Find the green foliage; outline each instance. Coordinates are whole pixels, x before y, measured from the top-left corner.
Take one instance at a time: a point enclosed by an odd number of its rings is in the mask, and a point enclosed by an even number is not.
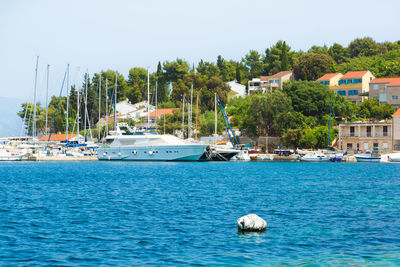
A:
[[[358,38],[352,41],[348,46],[349,52],[350,57],[367,56],[373,56],[378,54],[385,53],[387,50],[386,46],[382,44],[376,43],[373,39],[369,37],[364,37],[366,38]]]
[[[378,100],[374,99],[370,99],[372,100],[366,100],[365,102],[361,103],[356,113],[357,117],[366,118],[374,118],[378,120],[386,119],[390,119],[393,115],[394,111],[393,107],[389,104],[379,104]]]
[[[330,56],[326,54],[307,53],[302,55],[294,62],[293,69],[294,75],[296,79],[305,80],[309,80],[313,81],[317,79],[326,73],[335,72],[334,61]]]
[[[242,61],[245,65],[250,74],[250,78],[258,77],[261,73],[262,69],[262,63],[260,54],[256,51],[254,50],[250,50],[248,54],[242,59]]]
[[[291,47],[287,45],[285,41],[280,40],[273,46],[265,50],[263,73],[265,75],[271,75],[283,71],[291,69],[291,66],[293,62],[293,58],[294,52],[290,51]]]

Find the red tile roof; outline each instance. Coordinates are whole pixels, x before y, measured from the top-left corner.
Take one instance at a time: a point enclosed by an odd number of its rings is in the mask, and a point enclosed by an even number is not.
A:
[[[269,77],[272,78],[279,78],[288,74],[292,73],[292,71],[290,70],[288,71],[282,71],[275,74]]]
[[[160,117],[162,115],[172,115],[174,110],[179,110],[179,108],[165,108],[163,109],[157,109],[157,117]],[[150,113],[150,117],[155,117],[155,111],[153,111]],[[146,115],[142,117],[147,117],[147,115]]]
[[[260,76],[260,80],[263,81],[267,81],[272,77],[270,76]]]
[[[379,78],[373,79],[370,83],[374,84],[383,83],[388,85],[386,86],[400,86],[400,77],[395,77],[397,78]]]
[[[52,134],[51,137],[50,141],[64,141],[68,138],[66,138],[66,134]],[[40,139],[39,137],[39,141],[47,141],[48,139],[48,135],[44,136],[43,135]],[[76,134],[68,134],[69,139],[70,139],[77,136]]]
[[[339,79],[342,79],[340,80],[347,79],[362,78],[368,71],[368,70],[364,71],[356,71],[348,72],[343,76]]]
[[[319,81],[328,81],[338,75],[342,73],[328,73],[324,75],[318,79],[316,80]]]
[[[400,109],[399,109],[391,116],[394,117],[400,116]]]

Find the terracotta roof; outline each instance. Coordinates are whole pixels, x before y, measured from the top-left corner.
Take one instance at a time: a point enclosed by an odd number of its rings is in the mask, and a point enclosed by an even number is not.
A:
[[[368,71],[368,70],[364,71],[356,71],[348,72],[343,76],[339,79],[342,79],[340,80],[347,79],[362,78]]]
[[[279,78],[286,75],[290,73],[292,73],[292,71],[291,70],[287,71],[282,71],[275,74],[269,77],[272,78]]]
[[[268,81],[271,77],[272,76],[260,76],[260,81]]]
[[[387,86],[400,86],[400,77],[395,77],[397,78],[379,78],[373,79],[370,83],[374,84],[383,83],[387,84]]]
[[[51,137],[50,141],[64,141],[68,138],[66,138],[66,134],[52,134]],[[47,141],[48,139],[48,135],[44,136],[43,135],[40,139],[39,137],[39,141]],[[68,134],[69,139],[70,139],[77,136],[76,134]]]
[[[400,116],[400,109],[399,109],[391,116],[394,117]]]
[[[328,73],[324,75],[318,79],[316,80],[319,81],[328,81],[336,76],[340,74],[341,76],[342,74],[340,73]]]
[[[157,109],[157,117],[160,117],[162,115],[172,115],[174,110],[179,110],[179,108],[165,108],[163,109]],[[155,117],[155,111],[152,111],[149,116],[151,117]],[[147,117],[147,115],[146,115],[142,117]]]

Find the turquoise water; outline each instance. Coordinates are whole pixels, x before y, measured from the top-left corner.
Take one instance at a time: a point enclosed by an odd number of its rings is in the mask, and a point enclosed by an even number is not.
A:
[[[205,163],[65,162],[16,162],[0,164],[0,265],[73,265],[86,266],[109,265],[215,265],[252,266],[285,264],[290,265],[400,265],[400,164],[304,163],[221,162]],[[266,233],[250,234],[238,234],[235,220],[248,213],[256,213],[268,222]]]

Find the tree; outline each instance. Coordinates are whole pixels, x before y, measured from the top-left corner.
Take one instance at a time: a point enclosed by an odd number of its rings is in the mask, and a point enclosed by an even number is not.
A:
[[[310,82],[297,81],[292,83],[287,83],[283,85],[283,91],[291,98],[292,104],[294,110],[301,113],[306,116],[312,116],[320,119],[324,115],[329,113],[331,103],[333,106],[333,113],[339,117],[346,117],[351,115],[353,110],[351,102],[341,96],[337,95],[331,90],[328,87],[318,83]]]
[[[378,54],[384,53],[388,50],[385,46],[385,45],[377,43],[370,37],[367,37],[363,38],[358,38],[352,41],[348,46],[350,57],[369,56],[377,55]]]
[[[129,87],[129,90],[127,94],[128,99],[134,103],[140,102],[141,101],[145,99],[147,99],[147,70],[143,68],[136,67],[130,69],[128,75],[128,79],[127,83]]]
[[[341,45],[337,43],[335,43],[329,48],[328,52],[330,56],[334,59],[337,64],[340,64],[347,61],[347,50]]]
[[[323,54],[327,55],[329,54],[328,49],[328,47],[326,45],[322,46],[313,45],[308,51],[310,53]]]
[[[263,72],[264,75],[271,75],[281,71],[290,70],[293,62],[293,57],[294,53],[290,51],[291,47],[287,45],[285,41],[280,40],[273,46],[265,50],[265,55],[264,59]]]
[[[293,68],[294,75],[296,79],[305,80],[315,80],[317,79],[326,73],[333,72],[335,71],[333,59],[329,55],[312,53],[307,53],[300,56],[295,62]]]
[[[168,62],[170,61],[165,61],[163,64],[164,73],[165,81],[168,82],[175,82],[178,80],[183,78],[189,71],[189,63],[181,59],[177,58],[176,61]]]
[[[256,51],[254,50],[250,50],[250,51],[242,60],[245,65],[250,73],[250,79],[256,77],[258,77],[261,73],[262,67],[262,63],[260,54]]]

